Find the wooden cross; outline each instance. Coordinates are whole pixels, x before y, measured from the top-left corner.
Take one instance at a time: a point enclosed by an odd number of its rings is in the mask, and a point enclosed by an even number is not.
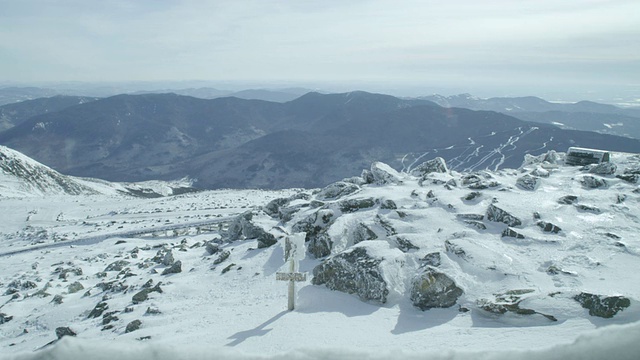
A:
[[[285,261],[289,261],[289,272],[276,272],[276,280],[287,281],[289,282],[288,291],[288,310],[291,311],[295,309],[295,283],[298,282],[306,281],[307,277],[306,273],[297,272],[297,266],[298,260],[304,259],[304,255],[305,245],[304,247],[305,234],[295,234],[291,236],[287,236],[285,239]]]

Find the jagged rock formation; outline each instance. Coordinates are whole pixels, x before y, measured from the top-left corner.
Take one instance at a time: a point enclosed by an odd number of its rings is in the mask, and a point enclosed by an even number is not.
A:
[[[582,307],[589,310],[589,315],[605,318],[611,318],[621,311],[629,307],[631,303],[629,299],[623,296],[604,296],[582,292],[574,297],[575,300],[582,305]]]

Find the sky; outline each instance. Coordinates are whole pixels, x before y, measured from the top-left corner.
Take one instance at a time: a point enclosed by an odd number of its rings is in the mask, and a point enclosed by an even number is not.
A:
[[[209,0],[0,0],[0,81],[24,83],[63,81],[139,81],[196,80],[275,84],[385,88],[401,93],[424,92],[432,88],[491,91],[496,95],[546,91],[640,92],[640,0],[484,0],[409,0],[405,1],[379,0]]]

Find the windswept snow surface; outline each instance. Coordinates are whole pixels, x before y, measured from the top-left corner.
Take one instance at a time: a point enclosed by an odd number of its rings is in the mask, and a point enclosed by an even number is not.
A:
[[[316,211],[300,199],[290,204],[303,206],[289,223],[282,223],[257,209],[272,199],[305,192],[314,200],[311,190],[260,191],[256,190],[203,192],[158,199],[136,199],[120,196],[65,196],[0,199],[0,313],[13,318],[0,325],[0,358],[34,359],[119,358],[283,358],[316,359],[337,358],[531,359],[546,358],[568,359],[611,358],[629,359],[638,352],[640,281],[640,202],[637,185],[608,175],[606,188],[588,189],[579,182],[587,173],[576,167],[539,167],[533,163],[527,168],[474,174],[492,186],[480,190],[479,198],[463,199],[473,190],[462,184],[463,173],[432,174],[423,180],[401,173],[402,184],[364,185],[347,199],[392,199],[398,210],[382,209],[378,206],[340,215],[329,232],[336,245],[333,255],[349,246],[347,225],[362,222],[377,231],[380,238],[359,243],[384,258],[384,276],[390,285],[387,304],[364,303],[354,296],[304,282],[298,284],[297,306],[294,312],[287,312],[287,283],[276,280],[276,272],[284,270],[282,231],[291,231],[291,225]],[[465,292],[452,308],[420,310],[409,300],[410,278],[420,269],[420,259],[432,252],[441,252],[442,267]],[[279,238],[279,244],[261,249],[254,238],[220,244],[220,252],[210,256],[203,242],[222,238],[215,226],[199,232],[189,225],[228,217],[254,209],[254,223]],[[488,314],[476,306],[478,300],[514,289],[532,289],[522,306],[557,318],[554,322],[540,315]],[[592,317],[571,297],[583,291],[607,296],[622,295],[630,299],[632,305],[609,319]],[[457,214],[485,214],[492,203],[523,220],[515,230],[525,236],[524,240],[500,235],[507,225],[483,219],[484,231],[460,220]],[[396,232],[420,248],[402,252],[381,232],[381,220],[393,226]],[[181,273],[161,275],[168,266],[151,260],[166,248],[183,264]],[[540,178],[535,191],[518,188],[515,180],[534,169],[549,176]],[[545,233],[535,224],[534,212],[563,229],[559,234]],[[613,154],[620,171],[640,164],[638,156]],[[137,303],[132,299],[149,282],[163,291],[150,293],[147,300]],[[68,327],[78,335],[51,345],[58,327]],[[300,270],[309,274],[321,261],[308,254],[300,263]],[[466,259],[445,249],[445,240],[466,250]],[[575,205],[561,205],[557,200],[566,194],[578,197]],[[125,269],[106,271],[110,264],[124,259]],[[142,323],[138,331],[126,332],[126,326],[136,319]],[[98,317],[89,316],[101,302],[108,306]],[[84,289],[71,293],[69,285],[79,282]],[[166,225],[184,225],[183,230],[166,230]],[[444,183],[453,179],[457,185],[446,188]],[[228,259],[215,263],[227,251]],[[90,237],[101,241],[81,242]],[[131,236],[134,231],[148,233]]]

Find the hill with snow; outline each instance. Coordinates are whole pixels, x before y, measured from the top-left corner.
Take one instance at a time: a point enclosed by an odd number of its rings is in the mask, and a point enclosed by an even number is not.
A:
[[[160,181],[151,181],[135,183],[113,183],[96,179],[84,178],[78,178],[64,175],[12,149],[0,145],[0,198],[7,197],[13,198],[18,197],[48,196],[53,195],[94,195],[98,194],[109,195],[125,195],[145,197],[158,197],[195,191],[191,186],[191,182],[186,179],[172,182]]]
[[[170,344],[186,357],[195,349],[229,348],[218,352],[224,356],[296,354],[325,359],[330,354],[356,354],[380,359],[381,354],[451,354],[457,358],[467,358],[460,351],[472,351],[488,358],[555,356],[591,351],[589,345],[629,357],[639,346],[620,333],[637,334],[640,317],[640,273],[633,271],[640,264],[640,188],[640,155],[613,152],[611,163],[581,167],[564,166],[562,153],[549,152],[537,157],[527,156],[521,168],[495,171],[457,172],[438,157],[398,172],[378,161],[359,175],[316,190],[218,190],[153,199],[91,195],[64,195],[0,200],[3,222],[0,228],[0,344],[4,354],[24,354],[24,359],[65,353],[74,348],[80,353],[123,351],[125,358],[133,353],[165,358],[159,351]],[[294,233],[304,233],[306,255],[298,266],[309,278],[298,285],[296,310],[287,312],[287,284],[276,280],[276,272],[286,272],[284,239]]]

